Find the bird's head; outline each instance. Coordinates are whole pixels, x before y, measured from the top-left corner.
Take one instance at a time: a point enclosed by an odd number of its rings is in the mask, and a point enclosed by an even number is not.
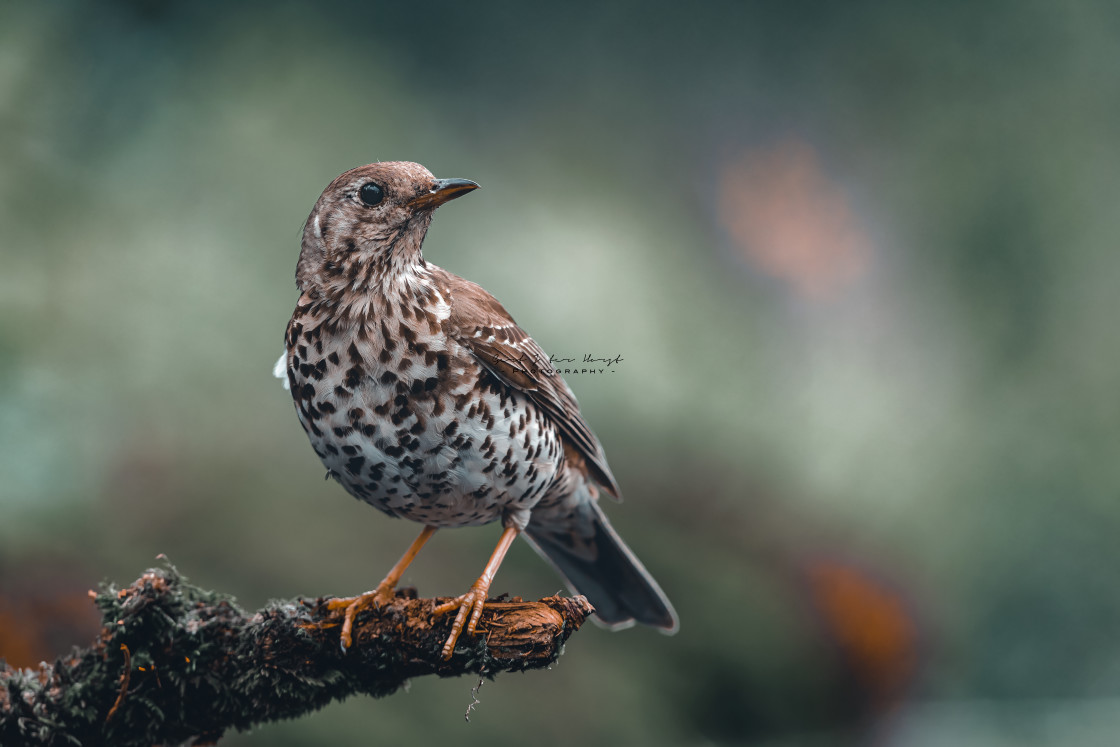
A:
[[[303,290],[359,289],[362,285],[422,262],[420,249],[434,210],[440,205],[477,188],[477,183],[462,179],[436,179],[424,166],[409,162],[382,162],[355,168],[334,179],[322,193],[304,225],[301,254],[296,273],[297,285]]]

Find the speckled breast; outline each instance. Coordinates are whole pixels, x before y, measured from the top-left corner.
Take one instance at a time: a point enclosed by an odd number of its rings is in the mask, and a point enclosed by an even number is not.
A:
[[[439,327],[439,319],[407,318],[378,315],[351,326],[327,324],[298,308],[288,330],[288,378],[298,414],[314,448],[331,475],[353,495],[392,515],[440,527],[479,525],[500,519],[524,527],[531,509],[553,482],[563,458],[561,440],[553,427],[529,399],[505,387]]]

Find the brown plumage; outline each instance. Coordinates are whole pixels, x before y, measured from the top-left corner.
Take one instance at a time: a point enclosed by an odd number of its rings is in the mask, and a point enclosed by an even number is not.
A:
[[[354,496],[389,514],[424,523],[425,531],[373,592],[334,603],[347,609],[342,646],[348,646],[353,617],[360,608],[387,600],[405,568],[436,528],[503,522],[503,537],[480,578],[465,595],[437,609],[436,614],[458,612],[444,654],[449,657],[462,630],[474,634],[492,578],[514,538],[521,533],[559,570],[573,589],[588,596],[602,622],[619,628],[637,621],[675,632],[677,618],[664,594],[611,527],[598,504],[600,489],[617,498],[620,494],[601,445],[581,415],[574,395],[560,376],[553,374],[548,356],[491,295],[477,285],[424,261],[420,248],[436,207],[478,187],[466,180],[438,180],[416,163],[394,162],[369,165],[343,173],[326,188],[306,222],[296,277],[302,294],[288,327],[283,365],[300,419],[328,472]]]

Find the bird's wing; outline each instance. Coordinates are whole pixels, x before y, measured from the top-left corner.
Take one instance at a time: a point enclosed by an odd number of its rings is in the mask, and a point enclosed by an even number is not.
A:
[[[498,301],[480,286],[443,270],[432,269],[450,306],[449,333],[473,354],[480,364],[503,383],[527,395],[559,429],[564,440],[572,447],[604,489],[616,498],[620,497],[620,489],[609,469],[602,446],[581,415],[575,396],[561,376],[555,372],[549,357],[531,337],[519,327]]]

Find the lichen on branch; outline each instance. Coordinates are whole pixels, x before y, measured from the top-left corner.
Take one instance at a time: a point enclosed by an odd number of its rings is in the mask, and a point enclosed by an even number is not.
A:
[[[253,614],[243,612],[229,596],[190,585],[171,565],[149,570],[127,588],[106,585],[94,598],[103,615],[103,629],[95,643],[36,670],[11,669],[0,660],[0,745],[117,745],[122,747],[215,742],[225,731],[307,714],[335,701],[360,693],[380,698],[398,690],[411,678],[428,674],[451,676],[544,668],[560,657],[564,643],[593,610],[585,598],[550,597],[537,602],[493,600],[487,603],[477,637],[462,636],[451,660],[443,661],[440,651],[451,625],[448,618],[431,619],[431,609],[445,599],[417,599],[411,590],[401,591],[385,608],[359,614],[354,626],[353,645],[344,653],[338,642],[343,613],[329,611],[323,599],[274,602]]]

